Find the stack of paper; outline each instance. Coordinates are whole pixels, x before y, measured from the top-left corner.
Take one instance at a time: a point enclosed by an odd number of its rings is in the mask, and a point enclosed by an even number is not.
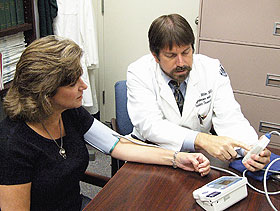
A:
[[[24,50],[26,45],[23,32],[20,32],[20,33],[13,35],[2,37],[0,37],[0,51],[2,55],[1,72],[1,76],[0,74],[1,80],[0,79],[1,82],[0,89],[2,89],[4,84],[12,80],[13,80],[14,74],[16,69],[16,65],[21,55]]]

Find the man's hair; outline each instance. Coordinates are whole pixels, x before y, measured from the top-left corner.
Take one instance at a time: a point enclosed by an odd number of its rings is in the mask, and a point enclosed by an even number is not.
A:
[[[150,27],[148,34],[150,51],[158,56],[161,49],[162,49],[169,47],[170,51],[175,43],[178,46],[182,46],[191,44],[194,51],[194,42],[195,40],[193,32],[191,27],[185,18],[177,14],[171,14],[169,15],[165,15],[161,16],[153,21]]]
[[[80,62],[82,51],[80,47],[73,41],[55,36],[51,35],[34,41],[24,50],[16,67],[16,71],[13,82],[4,99],[3,106],[6,114],[12,119],[33,122],[38,122],[50,116],[53,112],[52,105],[49,98],[55,95],[58,87],[75,84],[82,74],[82,70]]]

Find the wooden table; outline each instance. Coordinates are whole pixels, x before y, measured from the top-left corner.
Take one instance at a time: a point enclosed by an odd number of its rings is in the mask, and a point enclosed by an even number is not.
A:
[[[180,169],[173,169],[172,167],[134,163],[128,162],[119,170],[84,210],[86,211],[95,210],[180,210],[204,210],[194,201],[192,193],[194,190],[219,177],[227,174],[213,169],[207,177],[200,177],[198,173],[184,171]],[[248,196],[244,199],[229,208],[228,210],[259,210],[266,211],[272,209],[266,199],[265,195],[258,193],[248,187]],[[273,191],[280,190],[280,186],[279,182],[268,180],[268,190]],[[280,209],[280,195],[275,195],[270,197],[272,202],[277,209]],[[226,167],[228,168],[228,164],[215,160],[211,160],[211,165],[216,165]],[[249,182],[254,184],[259,188],[263,189],[263,184],[248,178]]]

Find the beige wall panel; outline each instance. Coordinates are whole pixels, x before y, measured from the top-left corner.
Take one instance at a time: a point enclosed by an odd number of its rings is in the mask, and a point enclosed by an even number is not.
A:
[[[277,131],[280,132],[280,114],[279,110],[280,106],[280,100],[276,100],[265,98],[240,94],[235,94],[235,97],[241,106],[242,111],[244,115],[255,129],[260,137],[262,135],[265,133],[259,131],[260,123],[262,122],[266,122],[271,124],[265,124],[262,126],[269,126],[273,127],[269,131],[275,130],[279,130]],[[280,148],[280,136],[274,135],[273,135],[271,139],[270,146],[272,147],[276,147]],[[264,128],[265,130],[268,128]]]
[[[202,0],[202,13],[200,18],[201,22],[200,37],[207,38],[237,41],[253,43],[277,45],[280,46],[280,36],[273,35],[274,24],[280,21],[280,4],[279,0],[229,0],[224,1],[218,0]]]
[[[234,90],[244,91],[263,95],[272,96],[280,99],[280,49],[266,48],[251,46],[232,44],[217,42],[204,41],[200,41],[200,48],[199,53],[207,55],[214,58],[218,58],[221,62],[230,77],[232,86]],[[270,84],[276,86],[267,86],[266,84],[267,74],[275,75],[273,79],[276,79],[271,81],[270,80]]]

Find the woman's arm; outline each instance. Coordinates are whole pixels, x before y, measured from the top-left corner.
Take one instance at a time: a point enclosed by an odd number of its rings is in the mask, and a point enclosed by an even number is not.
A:
[[[1,211],[15,211],[13,210],[22,211],[26,211],[30,210],[30,197],[31,187],[31,183],[25,183],[27,184],[13,185],[0,185],[0,205]]]
[[[153,147],[144,146],[135,144],[125,139],[121,138],[117,145],[115,147],[111,154],[115,158],[135,162],[154,164],[165,165],[173,165],[174,157],[174,151]],[[208,159],[204,155],[200,153],[191,153],[179,152],[176,157],[175,162],[178,167],[188,171],[194,171],[199,172],[202,176],[207,175],[210,171],[210,163]]]
[[[88,131],[84,135],[85,141],[96,148],[103,152],[112,156],[118,159],[137,162],[164,165],[173,165],[174,155],[174,151],[154,147],[142,146],[131,142],[123,138],[118,141],[118,134],[114,131],[102,123],[95,119],[92,125]],[[209,173],[210,169],[210,162],[205,156],[200,153],[187,153],[179,152],[176,157],[175,161],[177,166],[185,170],[199,172],[203,176]],[[135,139],[134,139],[135,142],[141,142]]]

